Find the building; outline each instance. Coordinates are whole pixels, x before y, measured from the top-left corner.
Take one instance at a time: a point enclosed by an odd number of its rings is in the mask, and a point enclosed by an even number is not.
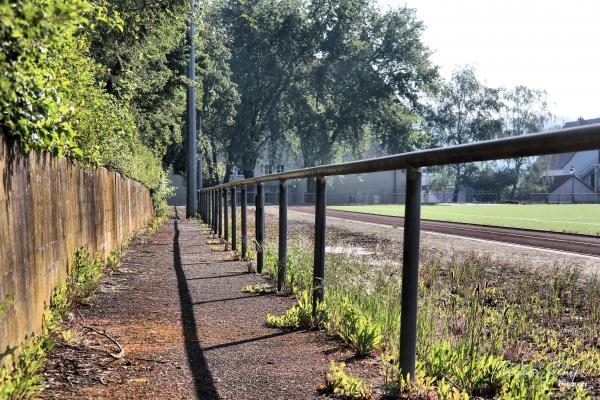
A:
[[[327,196],[329,204],[339,204],[362,203],[374,204],[391,203],[399,203],[404,201],[405,174],[403,170],[397,170],[373,173],[328,177]],[[301,158],[286,154],[270,158],[266,151],[262,162],[257,164],[254,170],[255,177],[303,168],[303,163]],[[288,181],[288,200],[290,204],[310,204],[315,202],[315,191],[311,189],[307,179]],[[277,182],[267,182],[264,184],[265,204],[277,204],[279,190]],[[240,169],[234,167],[234,173],[230,176],[230,180],[240,180],[245,178]],[[373,146],[367,153],[366,158],[371,158],[383,155]]]
[[[551,203],[590,202],[600,202],[600,150],[587,151],[558,154],[551,156],[546,176],[552,178],[552,182],[548,190],[546,201]],[[563,128],[569,128],[577,126],[596,124],[600,123],[600,118],[585,120],[581,118],[579,120],[565,123]]]

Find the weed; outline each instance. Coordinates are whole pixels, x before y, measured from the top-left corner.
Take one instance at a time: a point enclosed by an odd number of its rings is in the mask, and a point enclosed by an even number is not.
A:
[[[328,330],[335,332],[346,342],[354,347],[358,356],[365,356],[371,353],[371,351],[379,345],[381,338],[380,328],[374,324],[368,316],[357,306],[351,302],[348,296],[345,296],[340,304],[335,307],[331,306],[328,310],[329,311]]]
[[[6,307],[14,302],[14,294],[9,294],[5,296],[5,298],[1,301],[0,302],[0,315],[2,315],[5,311]]]
[[[102,262],[99,258],[92,259],[87,249],[83,248],[79,248],[75,253],[74,262],[69,284],[70,297],[72,302],[81,304],[87,302],[95,292],[102,275],[102,271],[104,266]]]
[[[261,295],[266,294],[272,293],[274,288],[270,285],[265,283],[266,284],[261,285],[258,283],[254,285],[254,286],[250,284],[244,286],[243,290],[241,290],[245,293],[252,293]]]
[[[323,392],[334,395],[336,397],[344,399],[367,399],[371,397],[372,391],[371,386],[367,384],[359,378],[351,374],[348,374],[344,372],[346,365],[343,363],[337,364],[332,360],[329,372],[325,373],[325,382],[321,389]]]
[[[80,247],[75,253],[73,265],[70,276],[67,281],[61,282],[55,287],[50,305],[44,309],[42,328],[41,332],[26,339],[18,346],[11,348],[0,354],[0,384],[0,399],[25,399],[32,398],[43,385],[43,377],[39,372],[44,363],[47,352],[51,351],[55,344],[50,335],[60,330],[61,323],[69,317],[71,308],[74,305],[89,301],[97,289],[104,265],[99,258],[92,259],[88,251]],[[67,342],[73,338],[73,331],[67,329],[61,332],[62,338]],[[5,306],[15,299],[11,295],[0,304],[0,315],[4,310]]]
[[[312,328],[317,327],[327,320],[326,313],[326,305],[322,302],[317,304],[316,314],[314,319],[313,317],[312,300],[307,289],[297,295],[298,301],[298,305],[294,306],[288,310],[283,315],[277,316],[268,313],[266,320],[267,324],[273,327],[284,329]]]
[[[112,270],[115,271],[121,268],[122,264],[121,258],[122,252],[123,251],[117,250],[113,250],[109,255],[107,258],[106,266]]]

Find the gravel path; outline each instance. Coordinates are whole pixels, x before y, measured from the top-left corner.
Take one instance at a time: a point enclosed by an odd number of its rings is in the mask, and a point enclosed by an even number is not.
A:
[[[134,243],[126,255],[121,269],[104,279],[101,290],[91,305],[83,309],[70,321],[72,336],[68,341],[59,340],[57,347],[50,355],[44,373],[47,386],[40,394],[42,398],[80,399],[87,398],[150,399],[308,399],[318,397],[316,389],[331,361],[342,356],[338,343],[327,338],[323,331],[280,332],[264,325],[266,313],[281,313],[296,302],[292,298],[275,295],[257,295],[241,293],[244,285],[267,282],[265,277],[245,273],[246,263],[231,260],[231,253],[212,250],[208,235],[197,221],[171,219],[157,233]],[[125,352],[122,358],[113,357],[119,350],[109,336],[119,342]]]

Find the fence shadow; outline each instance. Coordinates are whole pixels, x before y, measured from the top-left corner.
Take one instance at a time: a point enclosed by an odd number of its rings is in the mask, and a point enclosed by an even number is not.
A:
[[[197,325],[194,314],[193,304],[186,277],[182,267],[181,256],[181,250],[179,244],[179,233],[178,220],[174,219],[173,255],[174,267],[176,273],[180,302],[182,323],[182,327],[188,364],[193,376],[196,394],[197,398],[203,400],[220,399],[214,384],[214,381],[199,341]]]

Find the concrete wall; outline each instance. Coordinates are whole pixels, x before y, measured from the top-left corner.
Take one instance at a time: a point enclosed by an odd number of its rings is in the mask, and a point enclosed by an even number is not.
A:
[[[24,156],[20,145],[7,143],[6,139],[0,135],[0,254],[0,302],[9,294],[14,295],[15,300],[0,317],[0,353],[8,346],[16,345],[33,332],[38,331],[41,327],[43,309],[50,299],[55,285],[66,278],[76,249],[82,246],[87,247],[90,253],[105,257],[113,250],[119,247],[123,239],[143,226],[152,214],[152,205],[149,191],[139,183],[103,168],[97,169],[85,168],[65,158],[58,159],[47,153],[31,152]]]

